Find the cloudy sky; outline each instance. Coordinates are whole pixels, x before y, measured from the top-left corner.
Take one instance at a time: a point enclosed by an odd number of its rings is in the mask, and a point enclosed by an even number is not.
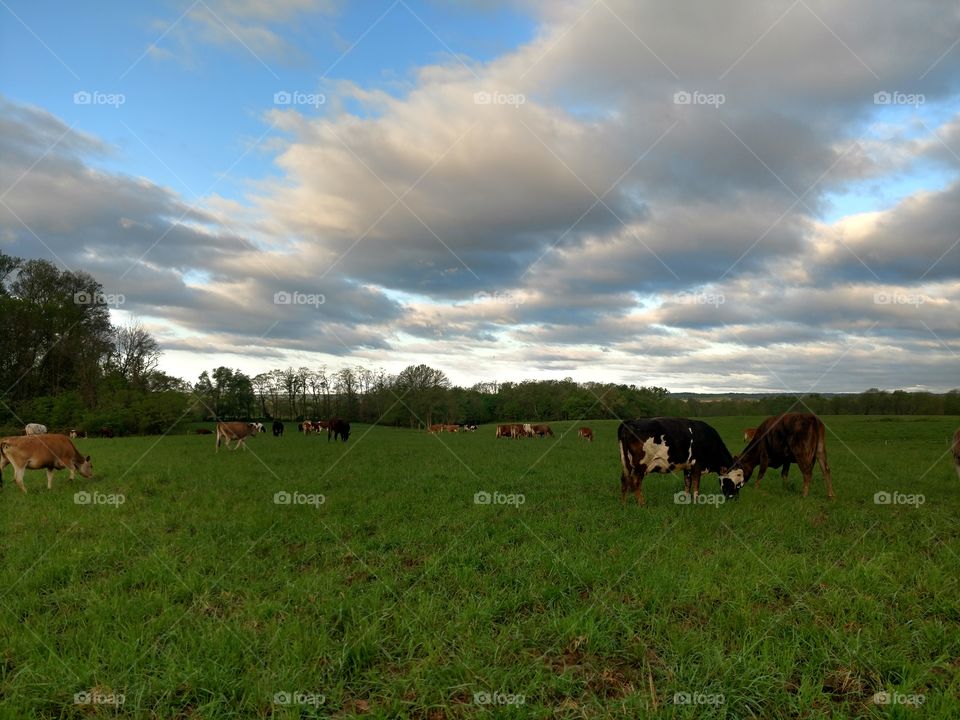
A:
[[[117,322],[138,318],[162,340],[166,371],[190,379],[221,363],[252,373],[285,365],[382,367],[393,372],[420,361],[442,369],[456,382],[560,377],[662,385],[676,391],[859,391],[870,387],[946,390],[960,385],[960,6],[938,0],[655,1],[651,0],[169,0],[153,3],[0,1],[0,250],[90,272],[102,282]]]

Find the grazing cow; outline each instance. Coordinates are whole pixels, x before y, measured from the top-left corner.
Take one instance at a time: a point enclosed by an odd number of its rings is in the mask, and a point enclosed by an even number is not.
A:
[[[278,420],[274,420],[272,426],[272,432],[275,437],[282,437],[285,429],[284,424]]]
[[[28,423],[25,427],[24,431],[26,435],[32,435],[47,434],[47,426],[37,423]]]
[[[328,422],[328,443],[331,438],[336,439],[338,436],[343,442],[347,442],[350,434],[350,426],[349,422],[341,418],[331,418]]]
[[[552,437],[555,435],[549,425],[543,424],[538,424],[531,427],[531,436],[535,436],[539,438],[544,437],[548,435]]]
[[[534,434],[533,426],[528,423],[522,425],[522,429],[523,433],[522,437],[532,437]]]
[[[753,427],[754,428],[745,428],[743,432],[743,441],[748,442],[752,440],[756,433],[757,428]]]
[[[960,428],[954,434],[952,451],[956,470],[959,478],[960,476]]]
[[[104,438],[114,438],[114,432],[111,428],[104,426],[99,429],[98,433],[99,437]]]
[[[733,463],[732,457],[716,430],[702,421],[671,417],[658,417],[625,421],[619,426],[618,437],[622,469],[621,480],[621,502],[625,504],[627,491],[634,492],[639,506],[646,503],[642,491],[642,482],[645,475],[652,472],[665,473],[683,470],[685,491],[688,495],[692,484],[694,500],[699,496],[700,477],[704,473],[714,472],[725,476]],[[737,485],[731,477],[729,487],[722,485],[724,496],[736,497],[742,482]]]
[[[455,424],[447,424],[442,427],[447,432],[454,433],[458,433],[460,430],[460,426]]]
[[[825,427],[818,417],[811,413],[787,413],[782,415],[769,417],[759,425],[753,438],[736,458],[732,468],[736,472],[742,472],[742,482],[748,481],[754,469],[759,465],[759,471],[755,486],[759,485],[768,467],[781,468],[782,479],[786,482],[791,462],[796,463],[800,468],[803,478],[803,498],[808,495],[814,464],[818,462],[825,481],[828,498],[834,498],[831,476],[825,450]],[[726,479],[721,477],[721,484]]]
[[[258,423],[238,422],[218,422],[216,432],[216,450],[218,453],[222,438],[226,440],[226,448],[235,450],[241,446],[246,450],[245,438],[252,436],[264,431],[262,424]],[[235,446],[232,449],[229,442],[236,440]]]
[[[82,438],[86,438],[87,434],[84,430],[72,429],[69,432],[69,437],[72,439]]]
[[[312,421],[306,420],[301,425],[302,432],[307,435],[314,431],[314,427]]]
[[[23,481],[25,469],[45,469],[47,473],[47,487],[51,490],[54,470],[69,469],[69,479],[74,480],[77,471],[85,478],[92,478],[93,470],[90,456],[84,457],[79,453],[68,436],[57,434],[36,435],[5,438],[0,442],[0,469],[8,463],[13,465],[15,481],[23,493],[27,492]]]
[[[508,438],[512,437],[512,426],[508,424],[500,424],[496,426],[496,438],[500,438],[504,437]]]
[[[212,431],[206,428],[199,428],[194,431],[198,435],[207,435],[212,434]]]
[[[593,431],[588,427],[580,427],[578,430],[578,437],[585,439],[592,442],[593,438]]]
[[[433,424],[428,427],[428,432],[435,434],[443,431],[444,426],[440,424]]]
[[[476,424],[468,424],[464,426],[465,431],[474,432],[479,428]]]

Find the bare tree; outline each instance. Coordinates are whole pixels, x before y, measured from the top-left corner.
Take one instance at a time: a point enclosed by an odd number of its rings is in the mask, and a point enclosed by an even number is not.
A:
[[[116,330],[114,348],[111,359],[111,363],[117,370],[133,387],[145,389],[149,375],[157,368],[161,352],[159,344],[153,337],[137,320]]]

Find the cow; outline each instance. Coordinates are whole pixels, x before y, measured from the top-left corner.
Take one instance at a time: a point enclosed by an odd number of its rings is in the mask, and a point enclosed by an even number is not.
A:
[[[275,437],[282,437],[284,433],[285,427],[283,423],[278,420],[274,420],[272,424],[272,432]]]
[[[431,433],[436,434],[443,431],[444,427],[442,424],[433,424],[428,427],[428,432]]]
[[[475,424],[467,424],[464,426],[464,430],[470,432],[475,432],[478,428],[479,427]]]
[[[728,476],[728,486],[720,485],[726,497],[736,498],[743,481],[737,484],[729,469],[733,464],[733,458],[715,429],[702,421],[672,417],[656,417],[624,421],[619,426],[618,437],[622,471],[621,478],[621,502],[625,504],[627,491],[633,491],[639,505],[646,505],[642,490],[642,482],[645,475],[652,472],[666,473],[681,469],[684,473],[684,490],[688,495],[692,484],[694,501],[699,495],[700,475],[711,472]]]
[[[754,469],[759,465],[759,473],[754,485],[758,487],[768,467],[781,468],[781,477],[786,481],[791,463],[796,463],[800,468],[803,478],[803,498],[808,495],[814,464],[818,462],[825,481],[828,498],[834,498],[830,470],[825,451],[825,426],[817,416],[811,413],[787,413],[769,417],[759,425],[753,438],[735,459],[731,471],[738,473],[741,484],[748,481]],[[727,478],[721,477],[721,484],[725,482]]]
[[[213,434],[211,430],[207,428],[199,428],[194,431],[198,435],[206,435]]]
[[[327,422],[328,430],[328,443],[331,438],[336,439],[338,436],[343,442],[347,442],[350,434],[350,426],[349,422],[341,418],[332,418]]]
[[[496,438],[500,438],[504,437],[508,438],[512,437],[512,425],[506,424],[500,424],[496,426]]]
[[[460,426],[456,424],[447,424],[442,427],[447,432],[454,433],[458,433],[460,430]]]
[[[511,424],[512,432],[512,438],[517,439],[528,437],[528,433],[524,424]]]
[[[241,445],[246,450],[245,438],[252,436],[264,431],[263,425],[259,423],[239,422],[218,422],[216,430],[216,450],[218,453],[222,438],[226,441],[226,445],[228,449],[237,450]],[[235,446],[231,448],[229,442],[236,440]]]
[[[68,437],[60,434],[42,434],[38,435],[11,437],[0,440],[0,471],[8,463],[13,465],[15,481],[22,492],[27,493],[23,480],[26,469],[45,469],[47,473],[47,487],[52,490],[52,482],[55,470],[65,469],[69,470],[69,479],[74,481],[77,471],[85,478],[92,478],[93,468],[90,456],[82,456]],[[0,476],[0,485],[2,485],[2,476]]]
[[[48,432],[46,426],[38,423],[28,423],[25,427],[24,431],[25,435],[34,435],[45,434]]]
[[[531,427],[531,436],[535,436],[539,438],[544,437],[548,435],[551,437],[555,436],[553,432],[549,425],[543,424],[538,424]]]
[[[302,432],[307,435],[314,431],[314,427],[312,421],[306,420],[301,425]]]
[[[960,476],[960,428],[954,433],[952,450],[955,467],[959,478]]]
[[[111,428],[104,426],[99,429],[98,433],[99,437],[104,438],[114,438],[114,432]]]
[[[534,434],[533,426],[528,423],[522,425],[522,433],[521,437],[532,437]]]
[[[74,439],[80,438],[82,439],[87,437],[87,433],[83,430],[77,429],[71,429],[69,432],[69,438]]]
[[[757,428],[753,427],[754,428],[745,428],[743,432],[743,441],[748,442],[752,440],[756,433]]]
[[[580,427],[578,430],[578,437],[588,440],[591,443],[593,439],[593,432],[591,428],[587,427]]]

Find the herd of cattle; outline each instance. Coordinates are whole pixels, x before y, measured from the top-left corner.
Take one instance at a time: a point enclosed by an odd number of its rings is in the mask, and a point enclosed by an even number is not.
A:
[[[768,468],[780,469],[783,480],[787,479],[791,463],[799,466],[803,479],[803,496],[807,497],[815,464],[819,466],[825,482],[827,498],[834,498],[830,468],[826,456],[824,423],[812,413],[786,413],[768,418],[757,427],[744,429],[745,447],[738,455],[732,455],[715,429],[704,421],[673,417],[643,418],[622,422],[617,430],[621,468],[621,502],[625,504],[628,491],[634,493],[638,505],[646,504],[641,485],[646,474],[683,471],[685,493],[699,497],[701,476],[706,473],[717,473],[721,491],[726,498],[735,498],[757,469],[755,486],[759,486]],[[78,437],[78,431],[70,431],[70,435],[49,433],[44,425],[30,422],[24,429],[24,435],[0,438],[0,489],[3,483],[2,470],[9,464],[14,467],[14,478],[21,491],[27,492],[23,481],[26,469],[44,469],[47,473],[47,488],[52,488],[54,470],[68,469],[72,481],[78,472],[85,478],[92,478],[93,468],[90,456],[82,456],[71,440]],[[224,441],[228,449],[246,448],[245,439],[267,431],[260,422],[218,422],[216,428],[216,451]],[[327,430],[328,443],[331,439],[349,440],[350,423],[340,417],[324,421],[304,421],[297,429],[306,434]],[[553,437],[554,433],[548,424],[512,424],[496,425],[496,438]],[[960,478],[960,432],[959,428],[953,436],[952,451],[955,468]],[[428,426],[429,433],[459,432],[462,426],[441,424]],[[593,442],[593,432],[589,427],[579,427],[577,437]],[[284,424],[274,420],[272,428],[274,436],[283,437]],[[465,425],[464,431],[476,431],[477,425]],[[197,430],[202,434],[212,434],[211,430]]]

